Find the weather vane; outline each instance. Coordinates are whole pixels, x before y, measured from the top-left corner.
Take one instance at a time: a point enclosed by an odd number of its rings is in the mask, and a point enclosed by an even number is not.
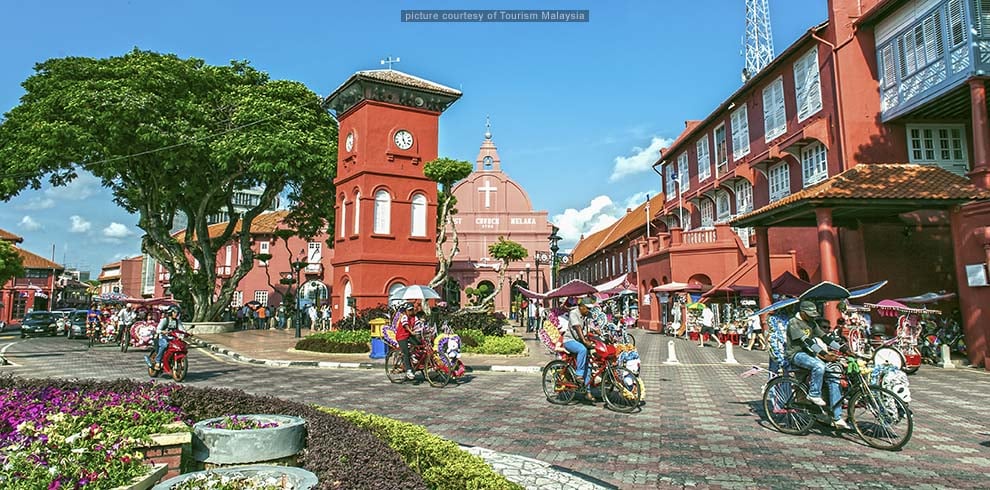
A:
[[[397,57],[393,59],[390,56],[385,59],[382,59],[380,62],[381,65],[388,65],[388,69],[392,71],[392,64],[395,63],[399,63],[401,58]]]

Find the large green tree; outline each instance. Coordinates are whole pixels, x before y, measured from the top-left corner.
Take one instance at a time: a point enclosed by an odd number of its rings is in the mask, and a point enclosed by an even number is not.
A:
[[[436,253],[439,263],[436,275],[429,283],[430,288],[436,288],[445,283],[450,265],[458,251],[459,240],[453,218],[457,211],[455,207],[458,202],[452,192],[452,188],[455,183],[467,177],[472,172],[472,166],[468,161],[448,159],[444,157],[428,162],[424,166],[424,175],[439,184],[438,197],[437,230]],[[448,238],[449,232],[451,243],[448,251],[443,250]]]
[[[0,240],[0,287],[12,278],[18,277],[24,274],[23,263],[23,259],[11,243],[4,240]]]
[[[56,187],[73,180],[82,169],[95,175],[112,191],[116,204],[140,217],[138,225],[144,232],[141,248],[169,270],[172,293],[187,302],[195,321],[215,319],[230,302],[237,285],[254,264],[249,230],[256,217],[270,207],[278,195],[287,190],[291,206],[288,223],[301,236],[309,238],[331,227],[336,156],[336,123],[322,105],[322,99],[300,82],[277,80],[241,61],[217,67],[195,58],[188,59],[136,49],[122,56],[99,59],[72,57],[46,60],[23,84],[26,93],[0,124],[0,199],[7,200],[27,188],[39,189],[45,177]],[[229,279],[220,280],[216,273],[216,251],[235,239],[242,258]],[[233,208],[234,190],[255,187],[263,189],[258,203],[238,217]],[[221,229],[208,233],[208,216],[224,210],[233,218]],[[187,226],[175,237],[170,233],[180,213],[187,218]]]

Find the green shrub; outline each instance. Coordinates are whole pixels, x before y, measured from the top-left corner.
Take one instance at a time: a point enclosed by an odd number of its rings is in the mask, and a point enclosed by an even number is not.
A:
[[[339,331],[324,332],[308,335],[305,339],[312,339],[312,338],[325,340],[329,342],[346,343],[366,343],[370,342],[371,336],[370,330],[362,331],[352,330],[354,331],[337,330]]]
[[[372,308],[361,309],[338,321],[334,325],[335,328],[346,331],[362,331],[371,332],[370,320],[377,318],[384,318],[390,320],[392,317],[392,313],[386,305],[380,304]]]
[[[420,474],[430,488],[439,490],[522,489],[522,487],[509,481],[503,476],[497,473],[481,458],[462,451],[457,444],[429,433],[424,427],[358,411],[345,411],[322,407],[318,409],[338,416],[368,430],[395,450],[410,467]]]
[[[489,336],[485,336],[479,346],[475,347],[465,346],[464,352],[469,353],[500,355],[506,355],[521,354],[525,349],[525,343],[521,338],[513,336],[503,336],[499,337]]]
[[[348,342],[333,342],[318,338],[304,338],[297,342],[295,349],[323,353],[363,353],[370,352],[370,344],[367,342],[360,343]]]
[[[484,342],[485,336],[481,330],[469,329],[457,329],[456,333],[460,338],[465,348],[479,347]],[[465,352],[469,352],[466,349]]]

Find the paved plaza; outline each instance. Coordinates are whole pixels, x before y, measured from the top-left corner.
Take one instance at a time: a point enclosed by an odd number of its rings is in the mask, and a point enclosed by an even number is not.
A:
[[[664,365],[669,337],[636,330],[642,359],[647,401],[638,414],[617,414],[603,408],[602,403],[555,406],[545,402],[538,374],[475,370],[458,384],[439,389],[424,384],[390,385],[381,369],[330,369],[252,365],[197,348],[192,353],[187,384],[194,386],[234,387],[251,392],[347,409],[359,409],[426,426],[432,432],[482,452],[489,449],[505,456],[501,470],[510,475],[514,468],[543,467],[588,476],[588,486],[631,488],[974,488],[990,486],[990,429],[984,419],[990,401],[990,376],[981,370],[965,368],[946,370],[925,366],[910,378],[915,418],[915,435],[902,452],[883,452],[865,446],[854,433],[817,428],[807,436],[787,436],[771,430],[758,408],[763,377],[739,377],[753,363],[766,362],[766,353],[735,350],[738,366],[722,363],[726,351],[674,339],[679,365]],[[14,366],[0,367],[0,372],[28,377],[147,378],[139,352],[122,353],[109,347],[87,348],[86,343],[58,338],[19,339],[7,336],[0,338],[0,347]],[[556,482],[526,483],[531,488],[568,488]],[[539,364],[542,352],[516,362]]]

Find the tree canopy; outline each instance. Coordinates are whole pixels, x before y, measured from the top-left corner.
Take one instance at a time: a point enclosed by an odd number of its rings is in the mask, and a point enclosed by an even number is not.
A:
[[[23,263],[23,259],[17,251],[15,247],[9,242],[4,240],[0,240],[0,287],[12,278],[18,277],[24,274]]]
[[[493,243],[488,246],[489,253],[492,257],[501,261],[498,280],[494,291],[480,302],[484,304],[494,301],[494,298],[498,296],[502,288],[507,270],[510,262],[522,260],[528,256],[528,251],[520,243],[506,239],[501,235],[497,242]]]
[[[248,232],[252,223],[285,189],[292,204],[286,222],[302,237],[312,237],[332,227],[337,124],[322,106],[322,98],[297,81],[271,80],[267,74],[240,60],[218,67],[200,60],[136,49],[122,56],[99,59],[76,57],[50,59],[35,66],[35,73],[22,83],[26,93],[0,124],[0,199],[7,200],[28,188],[39,189],[45,177],[54,186],[64,185],[85,169],[99,178],[121,208],[139,215],[139,226],[144,232],[141,248],[169,270],[172,294],[191,303],[194,320],[214,319],[230,301],[239,280],[252,268],[254,257]],[[216,275],[216,251],[235,239],[242,259],[229,278],[221,280]],[[259,202],[238,217],[234,209],[234,191],[248,188],[262,189]],[[225,210],[232,219],[220,229],[208,230],[208,216]],[[176,237],[170,234],[180,213],[188,219],[185,229]]]

